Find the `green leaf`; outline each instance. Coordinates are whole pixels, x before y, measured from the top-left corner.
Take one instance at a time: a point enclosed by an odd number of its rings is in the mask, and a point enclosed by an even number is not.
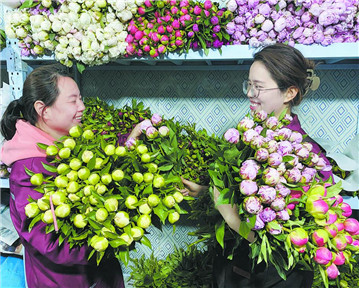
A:
[[[221,246],[224,250],[224,238],[225,226],[225,222],[224,220],[220,220],[222,221],[216,223],[215,227],[216,239],[217,241]]]
[[[152,248],[152,247],[151,243],[147,237],[145,236],[144,235],[141,239],[141,243],[146,246],[150,248],[151,250]]]
[[[153,209],[154,213],[158,216],[163,224],[164,224],[166,219],[167,219],[168,213],[168,212],[165,207],[164,207],[162,203],[160,203],[154,208]]]
[[[126,265],[124,266],[127,266],[130,258],[129,251],[127,250],[123,251],[121,251],[115,256],[119,257],[120,261]]]
[[[327,193],[326,197],[330,198],[338,195],[342,190],[342,181],[340,181],[334,185],[330,186],[326,188],[327,192]]]
[[[55,166],[46,164],[42,162],[41,162],[43,166],[47,171],[56,173],[57,172],[57,168]]]
[[[48,145],[41,143],[37,143],[37,146],[41,149],[46,150],[49,145]]]
[[[31,232],[32,229],[35,224],[41,220],[41,214],[43,213],[40,213],[40,214],[33,218],[29,225],[28,231]]]
[[[86,164],[87,167],[91,172],[94,168],[96,163],[96,159],[95,155],[94,155],[87,164],[87,166]]]
[[[239,229],[239,233],[243,238],[247,239],[249,234],[254,226],[255,226],[256,219],[257,215],[253,215],[247,219],[249,219],[249,222],[243,221],[241,223]]]
[[[76,66],[78,71],[79,71],[80,74],[82,74],[82,73],[85,69],[85,65],[81,63],[77,62],[76,61]]]
[[[165,165],[158,167],[158,170],[161,171],[168,171],[172,169],[174,165],[175,164],[168,164],[166,165]]]
[[[27,168],[26,167],[25,165],[24,167],[26,174],[30,175],[28,176],[34,176],[32,175],[36,174]]]

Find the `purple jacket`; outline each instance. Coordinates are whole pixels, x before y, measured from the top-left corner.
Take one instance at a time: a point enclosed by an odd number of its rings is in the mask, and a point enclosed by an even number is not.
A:
[[[94,257],[89,261],[87,260],[90,250],[87,245],[70,249],[68,244],[65,240],[60,247],[54,233],[46,234],[45,230],[46,224],[40,221],[34,225],[31,232],[27,232],[30,221],[25,214],[24,208],[28,202],[29,195],[34,199],[41,198],[42,194],[34,190],[24,169],[24,166],[36,173],[41,172],[48,175],[51,174],[43,168],[41,162],[48,164],[45,157],[35,157],[15,161],[12,167],[10,177],[10,189],[12,196],[10,200],[10,210],[13,223],[25,248],[25,252],[24,256],[27,284],[29,288],[59,287],[64,288],[82,287],[86,288],[91,287],[104,287],[115,288],[113,287],[125,288],[120,264],[116,258],[108,260],[104,257],[98,267]]]
[[[286,127],[294,131],[296,131],[302,134],[302,135],[306,135],[307,134],[302,128],[299,120],[297,115],[296,114],[292,114],[293,118],[292,122],[288,125]],[[326,164],[330,166],[330,164],[329,160],[325,157],[325,151],[313,140],[309,137],[308,136],[305,140],[305,141],[310,142],[313,146],[312,152],[318,154],[321,152],[320,156],[324,159]],[[318,172],[321,174],[323,180],[326,180],[331,176],[333,180],[333,175],[332,170],[329,171],[322,171]]]

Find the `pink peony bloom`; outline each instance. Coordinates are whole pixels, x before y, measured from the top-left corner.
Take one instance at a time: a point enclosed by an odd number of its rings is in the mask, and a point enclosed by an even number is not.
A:
[[[295,228],[290,232],[288,236],[290,239],[293,245],[299,247],[303,246],[308,242],[309,238],[307,231],[302,228],[298,227],[296,228]]]
[[[264,181],[266,185],[273,186],[274,186],[279,182],[279,178],[280,176],[277,170],[273,168],[266,168],[263,172],[263,176],[262,176]]]
[[[266,124],[267,128],[274,130],[276,129],[279,123],[277,118],[273,116],[270,117],[266,120]]]
[[[244,165],[240,168],[239,175],[240,175],[242,179],[247,180],[254,180],[257,176],[258,170],[255,166],[251,165]]]
[[[342,234],[338,234],[331,240],[333,241],[331,241],[334,246],[340,251],[342,251],[346,248],[347,244],[347,242],[345,236]]]
[[[342,204],[341,202],[340,208],[343,210],[342,215],[342,216],[346,217],[350,217],[352,214],[352,210],[350,205],[344,202]]]
[[[282,197],[276,197],[272,202],[270,207],[275,211],[285,211],[283,210],[286,206],[286,203],[284,198]]]
[[[276,218],[280,220],[286,221],[290,219],[290,217],[288,211],[289,210],[284,209],[286,210],[283,210],[276,212]]]
[[[274,212],[271,208],[267,207],[268,208],[264,208],[259,214],[260,217],[262,221],[266,223],[269,222],[270,222],[276,219],[276,215],[275,210]]]
[[[252,195],[256,193],[258,189],[257,183],[253,181],[249,180],[243,180],[240,184],[240,192],[244,195],[248,196]]]
[[[159,128],[159,132],[160,136],[164,137],[168,136],[170,131],[168,127],[166,126],[162,126]]]
[[[254,124],[254,121],[251,119],[247,117],[244,118],[238,123],[237,128],[238,130],[243,132],[248,130],[252,128],[253,128]]]
[[[224,137],[229,143],[234,143],[234,144],[238,143],[240,137],[239,132],[238,130],[234,128],[231,128],[226,131],[228,132],[225,132]]]
[[[268,164],[272,167],[278,167],[282,162],[282,156],[278,153],[272,153],[270,154],[269,155],[268,160]]]
[[[261,148],[257,150],[255,154],[255,159],[259,162],[263,162],[267,161],[268,157],[269,157],[269,153],[267,149],[263,148]]]
[[[151,118],[151,121],[153,125],[157,125],[161,123],[162,122],[162,118],[161,115],[160,115],[156,113],[154,113]]]
[[[257,216],[256,219],[255,225],[252,230],[261,230],[265,227],[265,223],[261,220],[261,218]]]
[[[326,216],[327,211],[328,213],[329,207],[328,203],[324,200],[320,199],[312,201],[309,199],[308,198],[306,205],[306,211],[311,214],[314,218],[320,219],[324,219]]]
[[[282,233],[282,227],[283,229],[282,225],[275,220],[272,221],[267,223],[266,224],[266,230],[272,235],[278,235]]]
[[[314,261],[319,264],[323,265],[327,265],[332,259],[333,257],[332,253],[328,248],[324,247],[319,247],[316,251],[314,257]]]
[[[276,197],[276,191],[273,187],[267,186],[260,186],[258,190],[257,195],[261,197],[260,198],[261,203],[268,204],[272,203],[273,201]],[[284,208],[283,206],[282,210]],[[280,208],[279,210],[281,210]],[[278,211],[277,209],[276,211]]]
[[[263,208],[258,198],[254,196],[249,196],[251,197],[246,197],[243,202],[243,207],[248,213],[253,214],[257,214],[261,212]],[[258,216],[257,218],[259,218]]]
[[[349,218],[345,220],[343,224],[344,224],[344,228],[348,233],[352,235],[356,234],[357,231],[358,233],[359,227],[359,223],[357,219],[353,218]]]
[[[342,251],[337,252],[334,256],[333,264],[334,262],[334,264],[339,266],[345,264],[345,257]]]
[[[329,279],[336,279],[340,273],[336,265],[334,263],[332,264],[326,268],[326,272],[328,276]]]
[[[317,229],[319,230],[315,230],[312,235],[312,239],[314,243],[315,244],[320,247],[324,246],[328,241],[329,239],[329,235],[327,231],[323,229]]]
[[[155,127],[151,126],[147,128],[146,131],[146,135],[149,139],[153,139],[157,137],[158,133],[158,131]]]

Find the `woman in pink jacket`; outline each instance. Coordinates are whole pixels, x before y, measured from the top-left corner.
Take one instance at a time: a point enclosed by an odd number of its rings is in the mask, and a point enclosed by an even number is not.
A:
[[[48,164],[45,152],[37,147],[37,143],[51,144],[62,136],[67,135],[70,128],[81,123],[81,119],[85,108],[79,89],[75,81],[71,78],[62,65],[55,64],[40,67],[33,70],[24,83],[22,97],[10,103],[1,120],[1,133],[7,141],[3,145],[1,153],[1,160],[11,168],[10,181],[10,213],[15,227],[25,248],[24,258],[26,274],[26,281],[29,288],[39,287],[43,288],[48,287],[70,288],[77,287],[106,287],[111,288],[115,287],[124,288],[124,283],[120,264],[116,258],[110,259],[103,259],[98,267],[94,259],[87,261],[90,250],[88,246],[70,249],[66,240],[60,246],[54,233],[45,234],[45,223],[38,222],[29,233],[28,228],[30,221],[26,216],[24,208],[28,202],[29,196],[35,199],[41,198],[42,194],[34,190],[25,171],[24,166],[36,173],[51,174],[43,168],[42,162]]]

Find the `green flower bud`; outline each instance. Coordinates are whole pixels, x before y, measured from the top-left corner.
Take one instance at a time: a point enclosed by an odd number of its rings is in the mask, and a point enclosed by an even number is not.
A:
[[[163,203],[166,207],[171,208],[173,208],[174,207],[176,202],[173,196],[169,195],[167,196],[163,199]]]
[[[113,220],[114,220],[115,225],[116,225],[121,228],[123,228],[129,224],[130,222],[129,214],[127,212],[123,211],[118,211],[120,212],[117,212]]]
[[[112,174],[112,179],[117,182],[122,180],[124,177],[124,172],[120,169],[116,169],[112,172],[111,176]]]
[[[87,167],[83,167],[79,170],[78,171],[78,177],[82,180],[87,180],[89,177],[91,172],[90,171]]]
[[[71,181],[76,181],[78,179],[78,175],[77,171],[73,170],[71,170],[71,171],[66,174],[68,175],[66,175],[70,182]]]
[[[76,158],[73,159],[72,158],[69,164],[69,165],[72,170],[76,170],[76,171],[80,169],[82,165],[82,161]]]
[[[55,211],[55,215],[60,218],[64,218],[68,216],[69,216],[70,212],[71,212],[71,208],[69,204],[60,204],[60,205],[56,207]]]
[[[104,151],[106,155],[110,156],[115,154],[115,150],[116,150],[115,146],[111,144],[109,144],[105,147]]]
[[[102,184],[100,184],[100,183],[96,185],[95,188],[96,192],[101,195],[105,193],[108,189],[107,189],[106,185]]]
[[[59,151],[57,147],[54,145],[49,145],[46,149],[46,155],[51,156],[55,156],[57,155]]]
[[[132,177],[133,181],[139,184],[143,182],[143,175],[141,173],[137,172],[133,174]]]
[[[76,146],[76,142],[75,140],[71,138],[68,138],[64,140],[63,143],[64,147],[67,148],[71,149],[72,151]]]
[[[80,126],[73,126],[69,131],[69,135],[72,137],[76,138],[81,136],[82,132],[82,130]]]
[[[139,226],[139,227],[144,229],[148,228],[151,224],[151,219],[150,215],[144,214],[139,216],[137,222],[137,226]]]
[[[91,247],[93,247],[96,251],[101,252],[105,251],[107,249],[108,245],[108,241],[105,237],[94,235],[96,236],[93,236],[90,242]]]
[[[134,195],[130,195],[126,198],[125,202],[125,206],[129,209],[136,209],[136,206],[135,206],[138,202],[138,200],[136,196]]]
[[[37,204],[40,209],[40,210],[45,211],[49,209],[50,209],[49,198],[48,196],[44,196],[42,197],[37,200]]]
[[[25,213],[27,217],[32,218],[36,217],[40,212],[40,210],[36,202],[34,202],[27,204],[25,207]]]
[[[66,188],[68,183],[68,178],[66,176],[62,175],[60,175],[55,178],[54,182],[56,186],[56,187],[61,188]]]
[[[152,208],[146,203],[144,203],[138,206],[138,208],[140,213],[143,214],[150,214],[152,212]]]
[[[82,137],[87,140],[90,140],[94,138],[94,132],[93,134],[92,130],[88,129],[83,132]]]
[[[143,236],[144,234],[144,230],[140,227],[135,226],[131,228],[131,232],[132,238],[136,241],[140,240]]]
[[[108,211],[104,208],[99,208],[96,212],[95,216],[97,221],[100,222],[102,222],[106,220],[108,216]]]
[[[81,228],[83,228],[87,225],[88,221],[86,220],[86,216],[82,214],[77,214],[74,218],[74,223],[75,227],[83,229]]]
[[[165,181],[164,177],[160,175],[156,175],[154,178],[153,182],[153,186],[156,188],[160,188],[164,186],[165,185]]]
[[[93,152],[88,150],[87,150],[83,152],[82,157],[82,161],[86,163],[88,163],[94,156]]]
[[[146,153],[144,153],[141,157],[141,161],[144,163],[149,163],[151,161],[151,157],[150,154]]]
[[[69,148],[61,148],[58,153],[59,157],[63,159],[66,159],[70,157],[71,153],[71,149]]]
[[[71,193],[69,195],[68,193],[68,198],[69,198],[72,203],[73,201],[73,203],[81,200],[81,199],[78,195]]]
[[[103,159],[101,158],[96,158],[95,161],[95,166],[94,168],[98,170],[102,168]]]
[[[145,144],[141,144],[137,146],[136,149],[137,153],[142,154],[147,153],[148,151],[148,149],[146,145]]]
[[[107,211],[112,212],[117,211],[118,207],[118,200],[114,198],[108,198],[110,199],[106,199],[104,205],[107,210]]]
[[[100,203],[98,201],[97,198],[92,195],[90,195],[89,198],[90,204],[95,206]]]
[[[153,163],[149,163],[147,166],[148,168],[148,172],[152,173],[156,173],[158,169],[158,168],[157,164]]]
[[[91,174],[88,178],[88,183],[91,185],[96,185],[100,180],[100,176],[98,174],[95,173]]]
[[[30,183],[33,185],[38,186],[42,184],[43,182],[44,177],[43,176],[41,173],[37,173],[33,175],[32,175],[30,179]]]
[[[57,173],[61,175],[62,174],[68,173],[70,169],[69,165],[68,165],[64,163],[60,163],[57,168]]]
[[[123,146],[118,146],[115,151],[115,154],[118,156],[122,157],[126,155],[127,153],[127,151],[125,147]]]
[[[52,224],[54,222],[52,212],[51,210],[49,210],[45,211],[41,216],[41,220],[45,223],[48,224]]]
[[[147,172],[143,175],[143,179],[145,183],[152,183],[154,176],[152,173],[148,172]]]
[[[126,242],[126,246],[130,246],[132,244],[133,240],[134,239],[127,234],[128,233],[124,233],[120,235],[121,240],[122,239]]]
[[[102,183],[104,183],[106,185],[110,184],[112,182],[112,178],[110,174],[106,173],[102,175],[101,178]]]
[[[68,199],[67,198],[65,193],[60,191],[56,191],[56,192],[52,194],[52,200],[53,204],[57,206],[61,204],[66,203],[64,202]]]
[[[177,211],[173,211],[168,214],[168,219],[169,223],[173,224],[179,220],[180,216],[180,215]]]
[[[70,181],[68,184],[66,189],[68,193],[76,193],[79,189],[79,185],[78,183],[74,181]]]
[[[147,200],[148,204],[152,207],[156,207],[159,204],[160,200],[159,196],[155,194],[150,194],[152,195],[149,195]]]
[[[182,202],[184,198],[183,194],[177,191],[178,192],[176,192],[172,195],[177,203],[178,203]]]
[[[95,187],[92,185],[88,185],[84,187],[84,194],[85,196],[89,196],[92,195],[92,191],[95,191]]]

